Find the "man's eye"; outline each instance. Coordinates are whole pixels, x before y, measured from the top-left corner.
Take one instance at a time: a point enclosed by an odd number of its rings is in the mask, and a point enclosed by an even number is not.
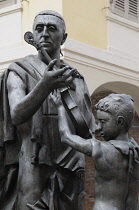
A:
[[[43,27],[41,26],[37,26],[36,29],[38,31],[42,31],[43,29]]]
[[[101,120],[101,123],[105,123],[105,120]]]
[[[57,29],[53,26],[49,26],[49,30],[53,32],[54,31]]]

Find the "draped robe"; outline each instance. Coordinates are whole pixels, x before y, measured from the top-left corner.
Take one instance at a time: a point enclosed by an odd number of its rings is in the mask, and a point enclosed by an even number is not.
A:
[[[4,74],[1,77],[0,121],[2,122],[0,126],[0,138],[1,164],[3,173],[1,175],[1,185],[4,186],[4,193],[1,189],[1,199],[4,210],[20,209],[23,210],[28,209],[27,204],[31,204],[30,209],[47,209],[48,206],[50,210],[58,208],[59,209],[71,209],[74,198],[78,190],[78,195],[84,191],[84,180],[77,181],[75,185],[72,187],[77,189],[75,190],[71,189],[67,199],[71,200],[68,205],[66,204],[55,204],[54,197],[60,200],[57,195],[64,190],[71,172],[71,176],[79,171],[83,172],[84,170],[85,162],[84,155],[61,142],[58,127],[58,117],[56,108],[51,103],[48,96],[41,106],[33,116],[24,123],[19,126],[13,126],[10,111],[10,102],[8,99],[7,82],[8,74],[12,71],[20,77],[25,87],[27,95],[35,87],[42,77],[41,73],[37,70],[40,68],[46,68],[46,64],[41,61],[37,56],[31,55],[19,61],[11,64]],[[94,119],[92,115],[92,109],[89,94],[84,80],[82,76],[75,78],[74,83],[75,88],[69,90],[85,119],[91,132],[94,133]],[[37,207],[40,205],[33,206],[35,202],[39,201],[40,197],[43,201],[42,207]],[[74,127],[70,119],[68,117],[69,126],[72,132],[75,133]],[[76,208],[73,203],[73,209],[82,208],[80,205],[76,204]],[[45,174],[41,173],[46,173],[47,180],[45,180]],[[47,170],[42,168],[47,166]],[[54,183],[54,187],[52,187],[52,183]],[[57,203],[62,202],[63,201],[58,201]],[[36,193],[36,188],[38,188]]]

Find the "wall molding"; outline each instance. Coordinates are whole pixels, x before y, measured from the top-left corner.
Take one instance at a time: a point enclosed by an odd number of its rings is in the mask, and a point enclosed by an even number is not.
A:
[[[22,10],[22,6],[21,2],[18,2],[17,4],[5,7],[1,9],[0,10],[0,17],[4,16],[18,12],[20,12]]]
[[[17,45],[16,45],[9,49],[8,48],[0,50],[0,73],[2,73],[5,69],[9,68],[8,67],[11,63],[23,58],[24,57],[31,54],[37,54],[37,52],[35,48],[31,46],[27,45],[21,45],[21,42],[17,48]]]
[[[128,28],[139,32],[139,23],[136,23],[127,19],[114,14],[110,11],[109,10],[106,17],[108,21],[111,21],[115,23],[119,24]]]
[[[90,67],[93,69],[97,69],[103,72],[108,72],[108,73],[117,75],[130,79],[137,81],[139,81],[139,58],[137,57],[130,57],[130,55],[122,53],[121,52],[120,56],[118,51],[116,55],[116,51],[112,52],[105,51],[79,42],[74,40],[69,39],[68,38],[66,42],[62,47],[62,51],[64,55],[63,58],[67,61],[75,62],[76,63],[81,65]],[[0,72],[1,72],[6,69],[9,65],[9,64],[30,54],[37,54],[37,52],[35,48],[31,46],[27,45],[23,45],[18,47],[10,49],[4,49],[0,51]]]
[[[68,39],[64,46],[64,56],[66,60],[78,63],[79,64],[91,67],[91,68],[95,68],[104,72],[108,72],[112,74],[114,74],[125,77],[129,79],[131,79],[139,81],[139,58],[135,57],[132,56],[132,58],[126,54],[125,53],[125,57],[123,51],[119,56],[119,52],[116,54],[92,47],[76,41],[69,39]]]

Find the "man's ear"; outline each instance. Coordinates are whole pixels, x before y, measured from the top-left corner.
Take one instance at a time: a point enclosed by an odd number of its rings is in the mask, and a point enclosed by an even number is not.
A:
[[[121,127],[125,124],[125,120],[123,116],[118,116],[117,123],[117,125],[120,125]]]
[[[63,34],[63,38],[61,44],[62,45],[63,45],[67,38],[68,34],[66,33]]]

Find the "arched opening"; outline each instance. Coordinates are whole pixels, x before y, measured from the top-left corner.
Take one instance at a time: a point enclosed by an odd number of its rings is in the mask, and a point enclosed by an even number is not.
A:
[[[96,89],[91,96],[92,100],[93,99],[95,94],[99,92],[105,92],[103,91],[109,92],[109,91],[114,93],[125,94],[131,95],[134,101],[136,111],[138,114],[139,116],[139,86],[134,85],[129,83],[124,82],[114,81],[115,82],[111,82],[103,84]]]

